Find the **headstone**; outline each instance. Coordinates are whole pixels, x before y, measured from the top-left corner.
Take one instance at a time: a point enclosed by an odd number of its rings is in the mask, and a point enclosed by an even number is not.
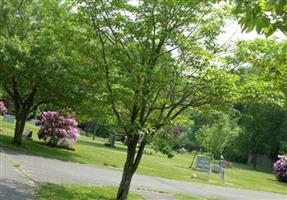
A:
[[[109,137],[108,143],[105,143],[105,145],[111,147],[115,147],[116,138],[115,135],[111,134]]]
[[[39,120],[33,119],[31,119],[30,122],[32,125],[36,125],[38,121]]]
[[[81,135],[86,135],[86,131],[82,130],[84,129],[79,129],[80,136]]]
[[[217,173],[221,173],[222,171],[222,167],[218,165],[212,165],[212,172]]]
[[[15,116],[7,114],[5,114],[3,120],[3,121],[11,123],[14,123],[15,121]]]
[[[29,131],[25,131],[23,134],[23,137],[27,139],[32,140],[32,135],[33,133],[30,129]]]
[[[72,139],[68,138],[61,138],[63,139],[59,139],[57,142],[57,145],[58,147],[67,149],[71,150],[75,150],[74,147],[74,142],[73,144]]]
[[[121,139],[121,143],[125,145],[127,144],[127,139],[128,139],[126,135],[124,136],[122,136]]]
[[[199,171],[206,171],[206,172],[210,171],[210,168],[211,158],[207,156],[202,155],[198,155],[197,158],[196,162],[196,166],[195,169]]]
[[[188,152],[188,150],[187,150],[183,147],[181,148],[177,151],[181,154],[184,154]]]

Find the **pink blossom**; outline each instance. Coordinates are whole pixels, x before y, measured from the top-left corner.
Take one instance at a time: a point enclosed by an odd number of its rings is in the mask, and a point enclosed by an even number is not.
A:
[[[54,112],[50,111],[48,112],[43,112],[39,125],[41,126],[39,131],[38,134],[39,139],[43,139],[43,140],[53,144],[57,142],[59,140],[57,139],[66,138],[71,138],[71,140],[75,143],[78,139],[80,136],[77,129],[77,124],[76,120],[72,117],[66,117],[61,115],[57,112]]]

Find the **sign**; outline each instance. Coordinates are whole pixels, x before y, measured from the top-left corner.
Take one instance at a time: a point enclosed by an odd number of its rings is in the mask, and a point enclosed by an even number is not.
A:
[[[204,171],[208,172],[210,169],[210,165],[211,161],[210,157],[202,155],[198,155],[197,158],[196,162],[196,166],[195,169],[199,171]]]

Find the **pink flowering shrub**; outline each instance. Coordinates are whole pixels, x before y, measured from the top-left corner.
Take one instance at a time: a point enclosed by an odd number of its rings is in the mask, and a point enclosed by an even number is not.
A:
[[[278,159],[276,163],[275,161],[274,168],[274,172],[276,176],[279,181],[287,182],[287,156],[281,156],[280,155],[279,160]]]
[[[39,131],[38,134],[39,139],[42,139],[47,142],[51,145],[56,146],[59,140],[65,138],[70,138],[74,144],[76,142],[80,136],[77,129],[77,124],[76,120],[72,117],[70,116],[66,116],[62,115],[57,112],[54,112],[50,111],[48,112],[44,112],[41,117],[41,120],[36,124],[41,126]]]
[[[6,113],[8,111],[5,105],[1,100],[0,102],[0,114]]]

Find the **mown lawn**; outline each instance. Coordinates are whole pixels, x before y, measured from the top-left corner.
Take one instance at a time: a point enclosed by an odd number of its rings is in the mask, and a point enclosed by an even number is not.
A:
[[[193,157],[193,153],[183,154],[184,155],[178,154],[170,159],[160,153],[156,153],[148,147],[147,148],[137,173],[146,175],[155,176],[171,179],[187,181],[192,181],[230,187],[245,188],[255,190],[268,191],[282,193],[287,193],[287,184],[285,183],[278,182],[272,172],[256,171],[245,165],[233,164],[234,169],[225,169],[225,181],[223,182],[217,174],[213,174],[209,179],[206,173],[192,171],[189,167]],[[98,137],[94,142],[91,137],[82,136],[75,147],[76,151],[72,151],[54,148],[44,145],[38,140],[36,135],[38,128],[32,125],[28,121],[26,128],[33,130],[34,141],[24,140],[22,146],[15,146],[11,144],[14,124],[2,122],[2,130],[0,133],[0,146],[5,147],[9,147],[28,152],[41,156],[63,160],[81,163],[118,169],[121,170],[123,166],[126,153],[126,147],[118,142],[115,149],[104,146],[105,140]],[[196,174],[196,178],[191,178],[192,174]]]
[[[42,200],[114,200],[116,195],[117,189],[114,187],[110,187],[90,186],[68,185],[45,184],[43,184],[38,187],[38,188],[36,192],[37,199]],[[133,193],[129,193],[129,199],[132,200],[144,200],[144,198],[138,195]]]
[[[42,200],[68,200],[66,199],[73,200],[114,200],[117,192],[117,188],[113,187],[93,186],[70,185],[66,185],[52,184],[40,184],[36,190],[36,195],[37,199]],[[220,199],[214,198],[194,197],[176,194],[176,199],[179,200],[218,200]],[[130,192],[128,196],[128,200],[144,200],[145,198],[132,192]]]

